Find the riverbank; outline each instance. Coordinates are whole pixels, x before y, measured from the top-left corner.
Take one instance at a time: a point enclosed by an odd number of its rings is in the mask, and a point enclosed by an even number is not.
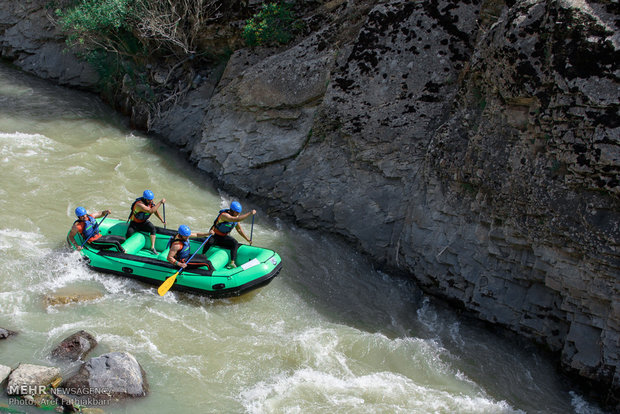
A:
[[[121,95],[115,104],[136,122],[173,143],[199,168],[234,193],[259,202],[273,215],[286,216],[303,226],[339,234],[388,270],[411,275],[425,291],[456,303],[483,320],[507,327],[560,355],[563,368],[607,391],[601,397],[613,406],[620,382],[620,300],[618,254],[620,223],[618,136],[613,115],[619,106],[613,56],[617,56],[617,29],[612,6],[604,3],[547,2],[462,4],[442,8],[438,2],[413,3],[394,1],[378,4],[327,2],[306,17],[326,22],[286,48],[269,50],[237,49],[225,63],[202,68],[198,80],[175,105],[155,116]],[[7,1],[2,6],[2,52],[18,66],[60,83],[90,89],[94,84],[91,70],[62,52],[62,36],[51,27],[42,5],[12,11]]]

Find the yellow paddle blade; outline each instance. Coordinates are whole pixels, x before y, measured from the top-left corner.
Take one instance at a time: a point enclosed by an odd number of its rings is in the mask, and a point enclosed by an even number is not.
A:
[[[179,274],[179,271],[173,275],[166,279],[158,289],[158,294],[161,296],[165,295],[174,283],[178,274]]]

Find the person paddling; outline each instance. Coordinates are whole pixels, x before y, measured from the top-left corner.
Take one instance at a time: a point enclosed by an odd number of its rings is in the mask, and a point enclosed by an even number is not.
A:
[[[84,243],[81,245],[76,242],[75,237],[79,232],[83,239],[89,245],[99,249],[107,249],[115,247],[120,251],[124,252],[121,243],[125,240],[122,236],[110,235],[103,236],[99,231],[99,224],[95,219],[111,213],[110,209],[88,214],[85,208],[80,206],[75,209],[75,214],[77,218],[74,222],[68,237],[69,241],[80,251]]]
[[[213,244],[230,250],[231,254],[231,260],[227,267],[232,268],[237,267],[236,264],[237,251],[239,247],[237,240],[229,235],[234,228],[251,246],[252,242],[246,235],[240,225],[240,222],[251,216],[256,215],[256,210],[252,210],[242,215],[242,205],[238,201],[233,201],[228,209],[224,209],[220,210],[209,232],[212,236],[207,242],[204,247],[202,252],[204,255]]]
[[[192,237],[205,237],[209,235],[208,233],[192,233],[190,228],[186,225],[179,226],[177,234],[171,238],[168,244],[170,248],[167,258],[167,261],[176,266],[183,268],[183,269],[187,267],[192,268],[203,266],[207,266],[212,271],[213,267],[210,261],[204,255],[200,254],[194,255],[189,263],[187,260],[191,256],[189,238]]]
[[[132,204],[131,211],[128,219],[130,222],[126,234],[127,239],[137,231],[145,232],[150,234],[151,246],[151,250],[153,254],[158,254],[155,248],[156,234],[156,230],[154,225],[148,220],[153,213],[159,218],[161,222],[165,225],[165,221],[161,216],[158,210],[161,205],[166,202],[164,197],[156,204],[153,202],[154,196],[153,192],[149,190],[144,190],[142,197],[137,198]]]

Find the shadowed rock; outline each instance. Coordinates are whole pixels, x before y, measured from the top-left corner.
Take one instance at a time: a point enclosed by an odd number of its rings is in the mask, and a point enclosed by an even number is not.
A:
[[[0,328],[0,339],[5,339],[11,336],[13,336],[17,334],[18,333],[4,328]]]
[[[83,330],[80,330],[62,341],[51,353],[51,356],[58,359],[62,359],[76,361],[85,357],[90,351],[96,347],[97,343],[96,339],[89,333]]]

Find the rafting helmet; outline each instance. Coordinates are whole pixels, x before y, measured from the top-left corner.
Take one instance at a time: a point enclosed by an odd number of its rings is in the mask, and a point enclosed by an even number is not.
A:
[[[178,229],[178,233],[182,236],[187,237],[191,235],[191,232],[190,228],[186,225],[180,225]]]
[[[143,193],[143,198],[144,198],[148,200],[153,200],[154,196],[153,192],[150,190],[145,190]]]
[[[83,216],[87,214],[87,210],[83,207],[80,206],[75,209],[75,213],[78,218]]]
[[[241,213],[242,209],[242,208],[241,204],[237,201],[233,201],[230,206],[230,208],[233,212],[234,211],[238,213]]]

